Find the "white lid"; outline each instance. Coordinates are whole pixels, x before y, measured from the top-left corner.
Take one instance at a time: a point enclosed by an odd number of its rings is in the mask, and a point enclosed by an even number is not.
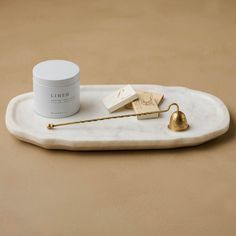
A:
[[[70,84],[78,80],[79,76],[80,69],[79,68],[75,63],[69,61],[63,60],[49,60],[41,62],[34,66],[33,71],[33,79],[37,81],[39,83],[43,85],[50,86],[65,86]]]

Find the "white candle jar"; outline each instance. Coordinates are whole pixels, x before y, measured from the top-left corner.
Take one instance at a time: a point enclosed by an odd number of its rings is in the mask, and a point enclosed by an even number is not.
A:
[[[73,115],[74,114],[79,111],[80,105],[80,87],[79,78],[80,70],[78,66],[74,63],[69,61],[61,60],[47,60],[49,61],[44,61],[34,66],[33,71],[33,91],[34,109],[39,115],[52,118],[61,118]]]

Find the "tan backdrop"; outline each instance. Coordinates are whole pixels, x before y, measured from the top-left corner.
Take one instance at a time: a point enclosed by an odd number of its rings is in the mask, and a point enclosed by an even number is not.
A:
[[[75,235],[182,235],[236,235],[236,159],[235,123],[236,109],[235,105],[236,83],[236,1],[216,0],[167,0],[118,0],[114,1],[104,0],[48,0],[28,1],[0,0],[0,69],[1,93],[0,106],[1,110],[0,171],[0,236]],[[7,103],[14,96],[32,90],[31,75],[32,67],[39,61],[54,58],[73,60],[81,66],[81,84],[144,83],[153,83],[172,86],[177,85],[210,92],[223,100],[231,112],[231,123],[229,132],[221,138],[197,147],[174,150],[91,152],[50,151],[19,141],[7,132],[4,119]]]

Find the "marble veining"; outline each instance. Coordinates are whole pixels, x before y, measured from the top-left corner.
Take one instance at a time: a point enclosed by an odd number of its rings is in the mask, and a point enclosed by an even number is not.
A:
[[[81,107],[79,112],[73,116],[60,119],[51,119],[40,116],[33,111],[32,91],[15,97],[9,102],[6,113],[6,125],[10,133],[11,133],[19,139],[48,149],[87,150],[110,150],[133,149],[159,149],[192,146],[200,144],[215,138],[223,134],[228,131],[230,120],[229,113],[225,105],[219,98],[207,93],[182,87],[168,87],[156,85],[143,85],[132,85],[135,89],[153,92],[163,93],[165,97],[159,109],[164,109],[170,104],[174,102],[178,103],[182,111],[186,114],[190,128],[189,130],[182,132],[174,132],[168,129],[167,127],[173,108],[167,113],[163,113],[158,119],[139,120],[135,117],[101,121],[70,126],[59,127],[53,130],[48,130],[45,126],[49,123],[58,123],[93,118],[110,115],[102,103],[102,98],[124,85],[93,85],[81,86]],[[116,115],[133,113],[133,110],[128,110],[122,109],[111,115]]]

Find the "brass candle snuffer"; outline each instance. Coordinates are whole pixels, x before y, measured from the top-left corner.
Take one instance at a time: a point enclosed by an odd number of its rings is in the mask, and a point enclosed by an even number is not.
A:
[[[106,120],[111,119],[123,118],[128,117],[145,115],[152,114],[168,112],[172,106],[176,106],[177,110],[176,111],[172,113],[168,126],[169,129],[173,131],[184,131],[188,129],[189,127],[185,114],[181,111],[179,110],[179,106],[177,103],[173,103],[169,105],[167,109],[163,110],[156,111],[152,112],[140,113],[131,114],[114,116],[104,117],[97,118],[84,120],[70,122],[64,123],[56,123],[58,124],[49,123],[47,126],[48,129],[53,129],[56,127],[62,126],[79,124],[91,122]]]

